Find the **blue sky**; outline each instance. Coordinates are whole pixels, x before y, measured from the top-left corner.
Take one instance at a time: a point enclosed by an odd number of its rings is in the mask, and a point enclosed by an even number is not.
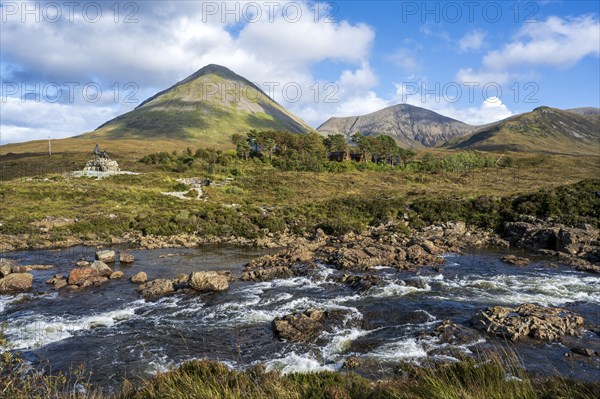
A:
[[[261,86],[278,101],[316,128],[331,116],[360,115],[402,102],[420,106],[472,124],[490,123],[544,105],[562,108],[600,105],[600,2],[594,1],[478,1],[436,2],[407,1],[271,2],[254,1],[232,2],[191,1],[105,2],[82,1],[71,7],[69,2],[2,2],[0,19],[0,68],[2,89],[0,101],[0,143],[66,137],[92,130],[107,120],[134,108],[138,103],[210,63],[222,64]]]

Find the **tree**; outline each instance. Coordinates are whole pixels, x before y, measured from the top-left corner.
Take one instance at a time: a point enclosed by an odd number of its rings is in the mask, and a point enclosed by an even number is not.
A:
[[[367,162],[367,155],[373,152],[373,148],[372,141],[361,133],[357,132],[351,136],[352,140],[358,148],[363,158],[363,162]]]
[[[334,134],[326,137],[323,142],[325,146],[329,152],[347,152],[349,147],[347,140],[345,136],[341,134]]]
[[[407,168],[406,167],[411,160],[416,156],[416,152],[412,150],[403,148],[399,148],[398,150],[398,154],[403,167],[403,168]]]

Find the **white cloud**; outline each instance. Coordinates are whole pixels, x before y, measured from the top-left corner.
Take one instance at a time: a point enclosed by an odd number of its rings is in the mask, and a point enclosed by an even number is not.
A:
[[[459,48],[461,52],[475,51],[481,49],[484,43],[485,38],[487,34],[485,31],[479,30],[473,30],[462,37],[459,41]]]
[[[485,100],[477,107],[468,107],[459,109],[449,105],[446,105],[434,110],[435,111],[446,116],[459,120],[472,125],[481,125],[498,121],[509,117],[515,114],[501,101],[501,100],[495,97],[490,97]]]
[[[0,145],[13,142],[45,139],[49,137],[58,139],[73,136],[96,127],[118,115],[120,111],[111,107],[95,106],[90,107],[79,105],[29,101],[23,102],[17,98],[6,97],[0,104],[2,111],[2,118],[0,122]]]
[[[421,64],[418,60],[413,51],[407,48],[398,48],[393,54],[388,57],[395,65],[399,67],[406,72],[411,73],[417,72],[421,70]]]
[[[525,24],[517,34],[515,40],[505,45],[502,49],[491,51],[483,58],[483,65],[491,70],[506,70],[513,67],[526,66],[546,65],[563,68],[572,66],[587,56],[598,56],[600,52],[600,25],[597,19],[591,16],[585,16],[565,19],[553,16],[542,22],[534,22]]]
[[[346,70],[343,71],[339,80],[339,84],[344,87],[348,86],[352,87],[361,88],[370,88],[378,84],[378,80],[375,74],[368,63],[363,63],[360,68],[354,71]]]
[[[349,116],[357,116],[366,114],[377,111],[388,106],[392,105],[387,101],[378,97],[376,93],[370,90],[366,95],[352,97],[347,99],[336,107],[334,112],[330,115]]]
[[[482,86],[489,83],[496,83],[500,85],[504,84],[508,82],[511,76],[508,72],[498,71],[475,71],[471,68],[467,68],[465,69],[461,69],[457,72],[456,77],[457,80],[462,83],[477,83]]]
[[[304,94],[300,102],[292,104],[285,103],[281,90],[275,90],[274,98],[296,112],[314,107],[309,88],[316,82],[310,67],[325,61],[338,62],[344,69],[338,80],[340,98],[359,98],[377,84],[377,77],[368,64],[375,33],[368,25],[327,21],[323,5],[306,2],[294,2],[294,8],[299,7],[301,18],[294,22],[281,11],[286,3],[268,11],[263,8],[261,18],[252,23],[242,21],[236,25],[219,10],[215,15],[203,15],[203,2],[180,2],[175,6],[168,2],[139,2],[138,24],[115,23],[107,4],[104,15],[97,23],[87,23],[77,11],[75,22],[37,23],[30,18],[26,24],[14,18],[2,23],[3,79],[7,81],[48,82],[76,82],[83,84],[97,80],[106,89],[116,82],[121,85],[134,81],[140,88],[139,98],[165,88],[210,63],[222,64],[263,87],[266,82],[276,82],[280,87],[293,81],[303,88]],[[117,113],[122,104],[90,104],[77,102],[45,107],[52,110],[51,120],[62,120],[65,124],[49,123],[42,134],[63,135],[65,131],[80,133],[91,130]],[[3,112],[3,142],[32,139],[29,134],[18,136],[28,128],[38,129],[24,111],[32,107],[20,102]],[[312,121],[313,125],[320,122],[324,114],[341,103],[327,104]],[[313,6],[322,11],[316,19]],[[234,5],[212,2],[219,7]],[[11,114],[10,124],[5,119],[5,114]],[[103,106],[112,110],[109,117]],[[241,8],[247,3],[239,3]]]

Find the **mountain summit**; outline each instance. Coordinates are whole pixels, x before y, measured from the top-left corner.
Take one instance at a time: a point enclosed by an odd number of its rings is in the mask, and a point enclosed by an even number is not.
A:
[[[316,129],[320,132],[326,134],[342,134],[348,137],[357,132],[367,135],[388,135],[394,138],[406,147],[429,147],[441,144],[453,138],[473,132],[477,128],[454,119],[436,113],[426,109],[406,104],[398,104],[363,116],[343,117],[332,117]]]
[[[107,122],[94,131],[80,137],[104,139],[177,139],[200,140],[204,143],[227,143],[233,133],[245,133],[252,129],[263,130],[283,130],[298,133],[306,133],[312,130],[305,122],[285,109],[253,83],[223,66],[211,64],[204,67],[173,86],[156,94],[143,102],[132,111]]]

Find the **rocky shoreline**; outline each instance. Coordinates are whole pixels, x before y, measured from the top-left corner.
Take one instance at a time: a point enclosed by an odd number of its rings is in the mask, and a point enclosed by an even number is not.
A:
[[[318,260],[338,265],[345,262],[353,268],[367,267],[373,263],[407,264],[436,263],[436,255],[447,252],[459,253],[468,248],[494,247],[508,249],[524,249],[554,258],[579,270],[600,273],[600,232],[590,225],[576,226],[566,226],[552,221],[523,216],[520,221],[504,223],[500,232],[467,226],[462,222],[449,222],[411,230],[409,236],[395,233],[396,223],[371,227],[360,234],[350,233],[341,237],[327,236],[319,229],[314,235],[297,235],[286,232],[277,235],[269,233],[259,238],[203,236],[195,234],[180,234],[169,236],[144,235],[140,232],[132,232],[106,239],[83,239],[73,236],[58,238],[48,235],[46,239],[33,238],[29,235],[0,235],[0,251],[5,252],[24,250],[61,249],[76,246],[94,246],[99,248],[120,245],[135,249],[149,250],[171,248],[193,248],[203,245],[223,245],[250,246],[264,248],[290,248],[294,251],[306,251],[300,256],[308,256],[307,253],[317,251]],[[520,266],[526,266],[528,260],[510,255],[504,261]],[[337,253],[324,254],[326,245],[339,247]],[[357,247],[369,248],[362,253],[356,251]]]

